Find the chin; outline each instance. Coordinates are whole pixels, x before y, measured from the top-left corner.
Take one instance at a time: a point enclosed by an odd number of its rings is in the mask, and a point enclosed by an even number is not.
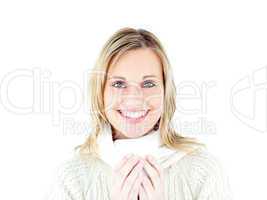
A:
[[[120,124],[120,126],[119,130],[125,137],[130,138],[135,138],[142,137],[142,136],[147,134],[147,132],[149,132],[153,127],[150,128],[144,125],[132,126],[134,125],[128,125],[128,127],[127,127],[126,123],[122,128]]]

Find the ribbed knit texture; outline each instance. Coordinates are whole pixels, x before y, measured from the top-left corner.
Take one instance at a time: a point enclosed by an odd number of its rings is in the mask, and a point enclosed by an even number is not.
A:
[[[228,178],[224,173],[221,163],[205,149],[201,148],[194,152],[185,156],[170,167],[164,170],[165,192],[165,200],[228,200],[232,199],[232,193],[228,183]],[[111,176],[112,168],[100,159],[92,157],[83,158],[78,153],[74,153],[74,155],[59,166],[56,175],[49,200],[110,200]]]

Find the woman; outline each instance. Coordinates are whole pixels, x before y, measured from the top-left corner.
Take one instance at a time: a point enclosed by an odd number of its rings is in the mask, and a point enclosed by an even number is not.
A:
[[[222,200],[231,199],[230,191],[225,177],[217,160],[205,150],[205,148],[194,139],[180,136],[173,128],[171,121],[175,111],[175,87],[169,62],[165,52],[160,42],[154,34],[142,29],[124,28],[119,30],[107,41],[102,50],[91,75],[90,86],[91,108],[93,112],[91,121],[93,129],[86,141],[81,145],[77,147],[79,151],[74,154],[73,158],[63,163],[60,167],[52,198],[57,199],[88,200],[129,200],[176,200]]]

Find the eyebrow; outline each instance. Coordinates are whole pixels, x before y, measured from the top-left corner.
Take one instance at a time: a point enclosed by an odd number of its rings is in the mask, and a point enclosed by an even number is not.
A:
[[[107,79],[119,79],[126,80],[125,77],[119,76],[112,76]],[[153,75],[146,75],[142,77],[144,78],[143,79],[149,78],[153,78],[154,76],[154,78],[157,76]]]

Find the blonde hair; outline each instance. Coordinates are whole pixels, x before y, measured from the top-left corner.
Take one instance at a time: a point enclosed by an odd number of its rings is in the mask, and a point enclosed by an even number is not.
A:
[[[176,90],[169,61],[161,43],[157,37],[147,30],[130,28],[126,27],[121,29],[114,33],[104,45],[97,60],[96,64],[94,67],[89,81],[90,93],[89,99],[91,100],[91,112],[92,110],[91,119],[92,131],[84,143],[76,147],[75,150],[79,149],[79,153],[82,154],[98,155],[98,151],[97,138],[101,131],[105,123],[109,123],[104,111],[104,107],[103,94],[108,70],[111,63],[114,59],[118,59],[121,55],[127,51],[142,48],[150,48],[158,55],[162,63],[163,78],[164,86],[164,95],[163,112],[158,122],[154,127],[160,131],[162,145],[163,144],[172,149],[190,150],[192,145],[202,145],[192,138],[184,137],[178,134],[174,129],[171,122],[173,116],[176,109],[176,104],[175,100],[176,96]]]

